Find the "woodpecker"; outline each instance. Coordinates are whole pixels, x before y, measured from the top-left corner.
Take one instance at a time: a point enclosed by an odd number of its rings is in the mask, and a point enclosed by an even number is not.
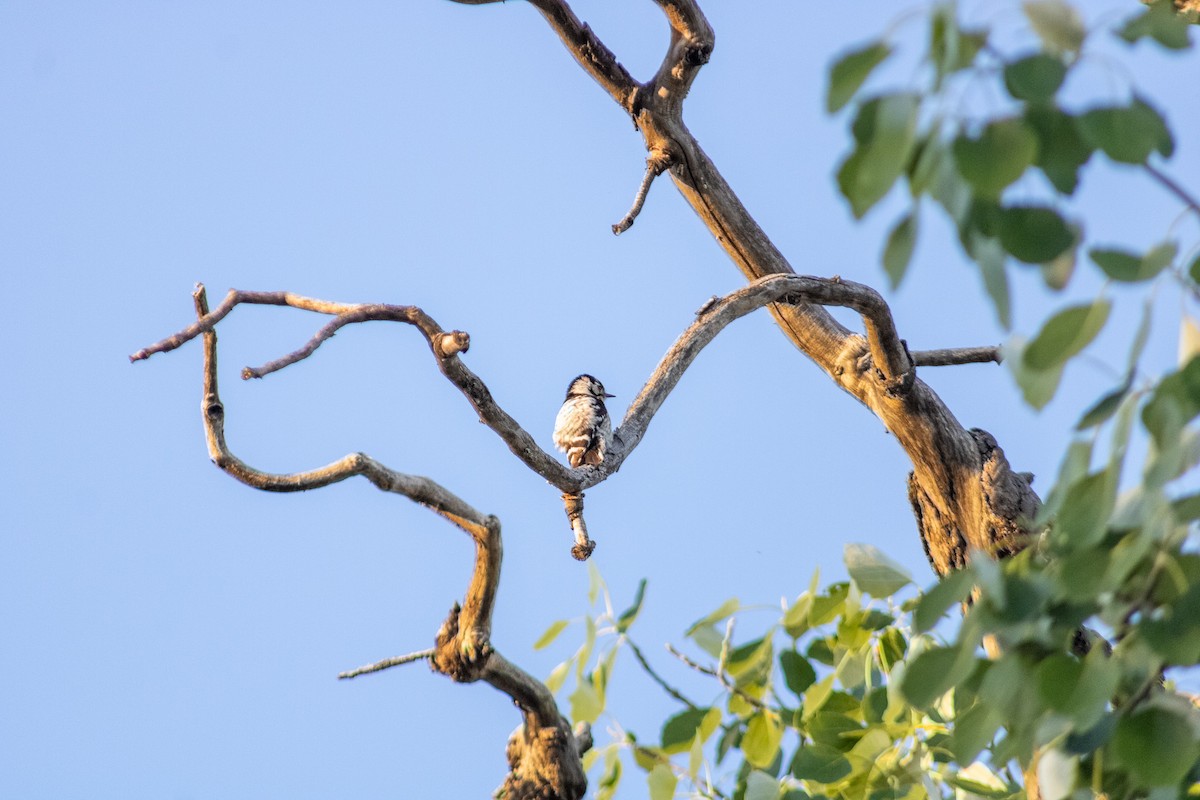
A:
[[[604,400],[615,396],[606,393],[603,385],[591,375],[583,374],[572,380],[568,388],[565,400],[557,416],[553,436],[554,445],[566,454],[572,469],[584,465],[597,465],[602,462],[612,440],[612,427]]]

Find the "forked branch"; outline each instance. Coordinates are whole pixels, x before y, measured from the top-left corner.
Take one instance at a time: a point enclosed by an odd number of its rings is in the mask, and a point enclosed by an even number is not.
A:
[[[501,525],[496,517],[482,514],[430,479],[395,472],[362,454],[354,454],[319,470],[281,475],[262,472],[237,459],[230,451],[224,437],[224,408],[219,396],[217,377],[217,337],[211,319],[203,286],[198,286],[193,296],[204,339],[203,417],[210,454],[220,468],[251,487],[269,491],[293,491],[317,488],[361,474],[381,489],[402,494],[425,506],[470,534],[476,545],[475,567],[462,605],[455,603],[437,633],[435,649],[387,660],[342,674],[343,679],[426,658],[434,669],[458,682],[484,681],[508,695],[522,711],[523,723],[511,737],[508,746],[510,771],[501,790],[513,797],[553,796],[562,800],[578,800],[586,790],[586,780],[581,758],[592,742],[589,729],[571,730],[546,686],[496,652],[490,642],[491,621],[502,563]],[[440,333],[420,311],[409,309],[404,321],[419,320],[436,352]],[[363,310],[342,308],[348,315]],[[235,303],[230,303],[220,316],[225,316]]]

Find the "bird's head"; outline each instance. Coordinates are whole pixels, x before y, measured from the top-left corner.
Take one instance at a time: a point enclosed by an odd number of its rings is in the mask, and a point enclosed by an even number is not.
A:
[[[614,395],[606,393],[603,384],[593,376],[586,374],[582,374],[572,380],[568,388],[566,397],[594,397],[600,399],[615,397]]]

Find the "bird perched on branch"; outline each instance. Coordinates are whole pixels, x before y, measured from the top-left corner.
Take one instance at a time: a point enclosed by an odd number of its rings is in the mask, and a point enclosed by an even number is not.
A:
[[[583,374],[572,380],[568,388],[565,400],[557,416],[553,436],[554,445],[566,454],[572,469],[584,465],[597,465],[602,462],[612,440],[611,423],[604,400],[615,396],[606,393],[603,385],[591,375]]]

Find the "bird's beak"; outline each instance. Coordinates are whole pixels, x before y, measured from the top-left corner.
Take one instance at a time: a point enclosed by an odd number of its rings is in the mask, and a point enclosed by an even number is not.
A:
[[[617,395],[606,393],[605,392],[604,397],[609,398],[613,398]]]

